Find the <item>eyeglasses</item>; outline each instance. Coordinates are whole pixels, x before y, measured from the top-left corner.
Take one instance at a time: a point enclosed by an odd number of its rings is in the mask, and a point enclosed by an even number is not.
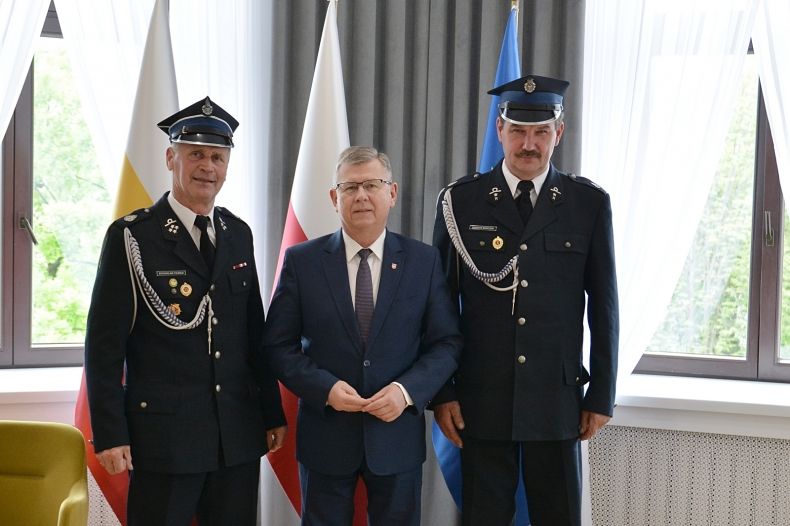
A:
[[[370,179],[362,182],[343,182],[335,184],[333,188],[345,195],[355,195],[360,187],[367,193],[373,193],[381,189],[386,185],[390,185],[394,182],[388,180],[380,179]]]

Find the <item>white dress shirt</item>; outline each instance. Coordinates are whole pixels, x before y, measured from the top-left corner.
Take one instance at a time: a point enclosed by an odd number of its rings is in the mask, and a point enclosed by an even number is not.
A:
[[[507,163],[503,161],[502,166],[502,170],[507,184],[514,199],[518,197],[521,192],[517,189],[518,184],[521,180],[512,173],[507,166]],[[531,180],[533,181],[534,188],[530,193],[530,199],[534,208],[538,196],[547,176],[549,169],[548,164],[546,170]]]
[[[168,195],[168,202],[178,218],[186,228],[199,250],[200,248],[200,238],[201,234],[200,230],[194,223],[197,214],[176,200],[171,191]],[[210,240],[216,247],[216,235],[213,223],[214,208],[213,205],[208,215],[208,225],[207,232]]]

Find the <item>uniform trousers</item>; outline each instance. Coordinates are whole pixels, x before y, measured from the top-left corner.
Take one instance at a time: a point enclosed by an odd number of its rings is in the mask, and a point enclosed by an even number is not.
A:
[[[363,466],[360,470],[344,475],[327,475],[307,468],[299,462],[302,503],[302,526],[352,526],[354,512],[354,496],[356,487],[360,478],[364,481],[367,491],[367,513],[369,526],[420,526],[422,466],[406,472],[389,475],[375,475],[363,460]]]
[[[235,466],[223,467],[213,472],[192,474],[178,474],[158,473],[136,469],[130,472],[130,481],[127,512],[127,526],[189,526],[194,516],[200,526],[252,526],[256,525],[260,460]]]
[[[462,477],[462,526],[509,526],[515,513],[515,496],[518,485],[519,468],[521,464],[531,526],[581,526],[581,451],[578,439],[555,441],[530,441],[524,442],[481,440],[464,437],[464,444],[461,453]]]

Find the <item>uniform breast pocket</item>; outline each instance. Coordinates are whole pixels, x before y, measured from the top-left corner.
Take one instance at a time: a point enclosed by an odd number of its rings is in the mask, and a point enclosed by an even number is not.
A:
[[[545,235],[545,249],[549,265],[565,273],[567,278],[571,278],[576,275],[567,273],[583,272],[589,243],[589,236],[584,234],[568,233],[553,233],[547,232]]]
[[[245,269],[232,272],[228,275],[230,285],[230,289],[233,294],[244,294],[248,293],[252,285],[252,275],[250,269]]]

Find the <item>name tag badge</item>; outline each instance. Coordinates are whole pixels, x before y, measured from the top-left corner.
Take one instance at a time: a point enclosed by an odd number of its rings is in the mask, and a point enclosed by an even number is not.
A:
[[[471,231],[477,231],[496,232],[498,228],[496,225],[469,225],[468,229]]]
[[[187,270],[156,270],[156,276],[159,277],[182,276],[187,276]]]

